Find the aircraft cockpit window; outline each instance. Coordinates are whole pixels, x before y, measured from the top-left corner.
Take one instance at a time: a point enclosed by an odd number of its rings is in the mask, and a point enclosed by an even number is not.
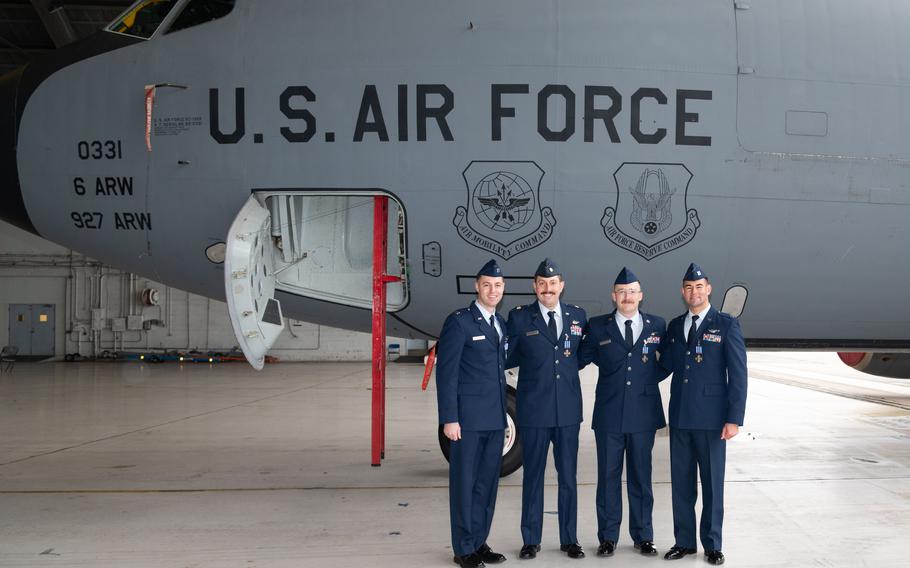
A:
[[[141,0],[135,4],[107,29],[110,31],[149,39],[162,23],[179,0]]]
[[[231,12],[235,4],[235,0],[189,0],[185,7],[170,27],[166,33],[169,33],[199,25],[222,17]]]

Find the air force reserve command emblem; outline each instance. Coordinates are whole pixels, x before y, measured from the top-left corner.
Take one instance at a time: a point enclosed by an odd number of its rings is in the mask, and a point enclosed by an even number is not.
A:
[[[693,175],[683,164],[637,163],[625,162],[613,173],[617,194],[615,207],[606,207],[601,222],[606,238],[616,245],[649,260],[684,245],[693,239],[700,224],[696,209],[687,209],[686,198],[688,187]]]
[[[512,162],[472,161],[463,172],[468,198],[467,207],[457,207],[453,221],[460,237],[470,244],[506,259],[536,247],[549,239],[556,224],[551,208],[539,206],[539,187],[544,174],[543,170],[534,162]]]

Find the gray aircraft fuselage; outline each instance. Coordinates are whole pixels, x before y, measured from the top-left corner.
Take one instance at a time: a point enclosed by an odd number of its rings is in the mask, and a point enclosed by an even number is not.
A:
[[[253,192],[387,194],[404,209],[407,302],[389,321],[390,335],[434,337],[446,314],[473,299],[472,275],[488,258],[497,258],[509,279],[502,309],[533,300],[529,278],[545,255],[554,259],[566,274],[566,300],[596,314],[611,310],[610,291],[616,273],[626,265],[640,277],[645,296],[643,309],[669,318],[684,311],[679,287],[687,264],[695,260],[710,274],[717,308],[730,287],[743,287],[747,295],[740,321],[753,346],[882,348],[910,348],[910,305],[904,298],[909,277],[907,220],[910,202],[910,54],[910,4],[832,0],[824,3],[720,0],[558,1],[553,0],[356,2],[352,1],[240,0],[224,18],[143,41],[106,31],[3,79],[4,96],[13,110],[5,121],[4,218],[51,240],[121,268],[209,297],[225,298],[225,269],[207,258],[205,249],[224,240],[237,213]],[[285,316],[359,330],[369,330],[369,310],[278,291]],[[147,123],[145,86],[158,85]]]

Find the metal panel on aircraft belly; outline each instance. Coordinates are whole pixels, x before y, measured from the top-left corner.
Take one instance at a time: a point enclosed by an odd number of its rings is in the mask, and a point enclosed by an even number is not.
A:
[[[910,40],[898,26],[910,18],[910,5],[880,0],[860,3],[838,0],[820,3],[788,1],[744,3],[736,10],[739,60],[738,133],[742,146],[749,151],[910,160],[910,114],[896,111],[910,107],[910,70],[901,61],[910,49]],[[814,124],[807,129],[792,126],[795,120],[813,118],[817,123],[824,115],[827,124]],[[892,30],[887,42],[882,40],[882,30]]]

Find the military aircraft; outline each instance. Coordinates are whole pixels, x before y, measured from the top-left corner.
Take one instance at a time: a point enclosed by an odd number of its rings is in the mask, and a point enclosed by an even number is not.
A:
[[[865,352],[844,359],[868,372],[910,377],[910,303],[903,301],[909,273],[907,221],[910,210],[910,35],[910,4],[890,1],[650,0],[357,1],[353,0],[141,0],[97,35],[55,51],[2,78],[2,218],[35,234],[135,273],[212,298],[227,298],[238,337],[251,361],[261,357],[282,328],[283,316],[357,330],[369,330],[372,197],[389,197],[389,272],[402,278],[389,286],[389,335],[432,339],[446,314],[472,300],[474,272],[489,258],[498,258],[508,278],[504,309],[533,300],[530,277],[542,257],[554,257],[567,275],[566,299],[595,314],[611,310],[608,291],[616,272],[627,265],[641,277],[647,310],[670,317],[683,311],[678,286],[688,262],[697,261],[712,277],[715,304],[740,316],[749,346]]]

